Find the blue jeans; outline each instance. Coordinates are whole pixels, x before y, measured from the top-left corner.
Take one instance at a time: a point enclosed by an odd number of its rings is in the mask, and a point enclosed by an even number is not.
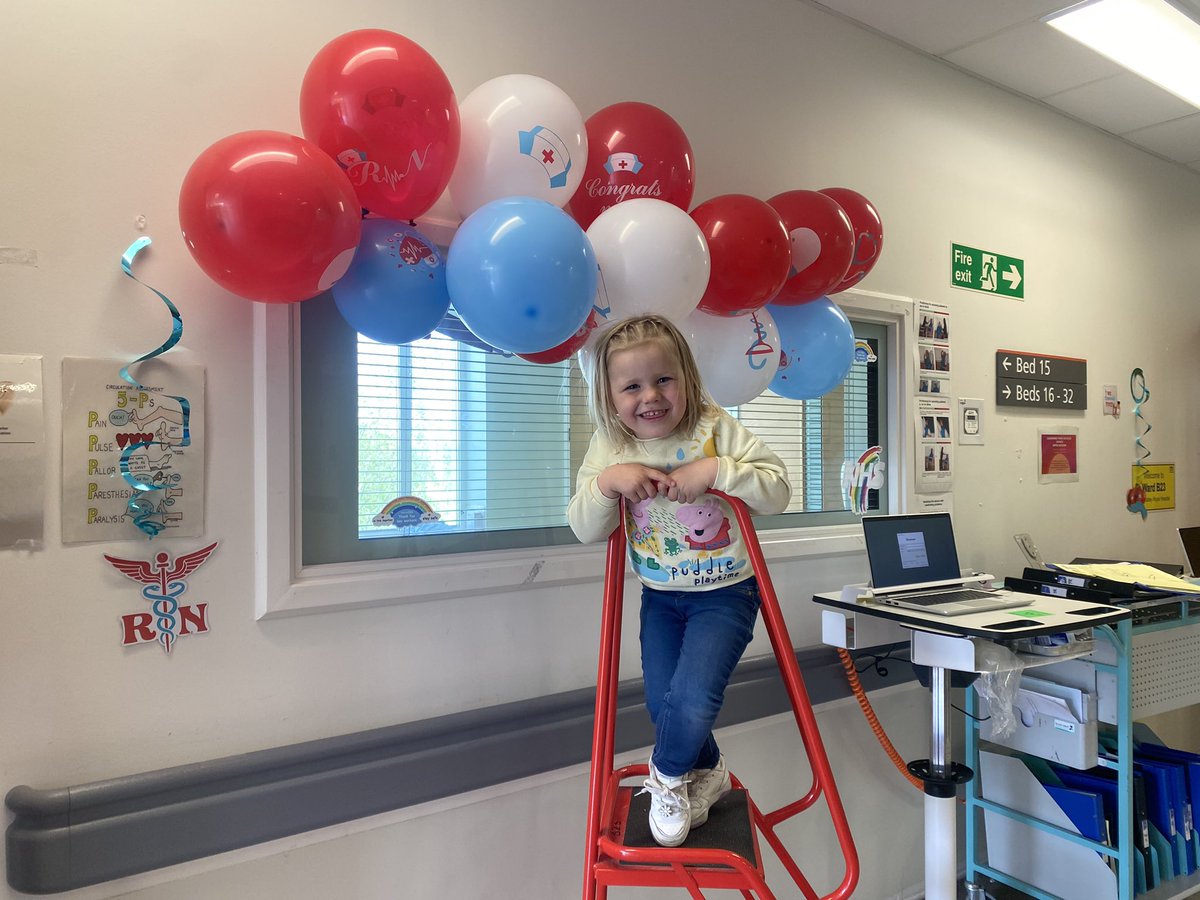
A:
[[[663,591],[643,586],[640,620],[640,635],[646,707],[655,726],[656,740],[651,762],[663,776],[679,777],[696,768],[713,768],[721,755],[711,731],[723,702],[725,690],[735,667],[751,639],[760,602],[759,588],[754,577],[733,584],[702,591]]]

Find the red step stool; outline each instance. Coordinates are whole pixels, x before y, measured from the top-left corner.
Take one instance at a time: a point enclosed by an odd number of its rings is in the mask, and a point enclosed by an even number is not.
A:
[[[807,900],[841,900],[850,896],[859,878],[858,858],[795,654],[749,513],[740,500],[712,490],[732,506],[761,592],[761,611],[813,772],[813,783],[804,797],[773,811],[762,813],[736,776],[731,775],[733,790],[712,808],[708,824],[692,833],[681,847],[667,848],[655,844],[647,823],[648,798],[633,793],[649,772],[645,763],[614,770],[614,740],[625,563],[624,507],[620,523],[608,540],[588,807],[583,900],[606,900],[609,885],[684,887],[692,897],[704,900],[703,888],[739,890],[745,898],[775,899],[767,885],[757,837],[761,832]],[[776,826],[812,806],[824,794],[845,863],[845,875],[837,889],[820,899],[776,834]]]

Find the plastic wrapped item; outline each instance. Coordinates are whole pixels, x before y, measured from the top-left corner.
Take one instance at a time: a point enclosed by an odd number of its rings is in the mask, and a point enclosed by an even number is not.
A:
[[[1071,657],[1085,655],[1096,649],[1092,628],[1071,632],[1062,632],[1014,640],[1011,644],[1012,649],[1018,652],[1043,656],[1062,657]]]
[[[1006,647],[998,643],[983,639],[972,639],[976,646],[976,660],[981,668],[979,677],[974,683],[975,690],[986,700],[990,711],[993,740],[1004,740],[1016,731],[1017,717],[1014,711],[1014,701],[1020,685],[1024,664],[1018,656]]]

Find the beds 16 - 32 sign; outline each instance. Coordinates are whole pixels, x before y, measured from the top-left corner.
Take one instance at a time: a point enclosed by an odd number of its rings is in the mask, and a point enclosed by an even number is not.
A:
[[[998,406],[1009,406],[1087,410],[1087,359],[1057,356],[1010,350],[996,350],[996,402]]]

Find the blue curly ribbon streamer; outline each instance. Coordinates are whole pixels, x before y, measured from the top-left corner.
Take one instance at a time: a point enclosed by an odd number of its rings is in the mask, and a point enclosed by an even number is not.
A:
[[[1141,368],[1133,368],[1130,378],[1130,393],[1134,404],[1135,458],[1134,465],[1145,471],[1148,467],[1144,464],[1151,454],[1141,439],[1153,429],[1141,413],[1141,405],[1150,399],[1150,393],[1146,385],[1144,373]],[[1127,492],[1127,510],[1140,515],[1144,521],[1147,517],[1147,509],[1144,501],[1139,496],[1141,492],[1137,489],[1135,480],[1135,487]]]
[[[166,352],[176,345],[182,337],[183,327],[182,318],[178,309],[166,295],[142,281],[133,272],[133,264],[138,254],[151,244],[151,237],[143,236],[132,243],[121,257],[121,266],[126,275],[157,295],[166,305],[172,316],[172,333],[161,346],[135,360],[120,370],[120,376],[137,391],[147,390],[129,373],[132,366],[154,358]],[[122,454],[119,465],[121,476],[136,490],[127,503],[127,507],[135,525],[152,539],[166,527],[154,519],[154,505],[144,494],[161,489],[165,485],[157,485],[144,482],[130,472],[129,459],[135,451],[152,446],[152,442],[140,442],[127,445]],[[184,396],[166,395],[179,403],[182,415],[182,439],[178,446],[182,448],[190,445],[190,403]]]
[[[1141,405],[1150,399],[1150,393],[1146,385],[1143,369],[1136,368],[1131,371],[1130,382],[1130,391],[1134,404],[1135,442],[1137,457],[1134,464],[1146,469],[1144,462],[1151,454],[1141,439],[1152,430],[1141,411]],[[1139,429],[1144,425],[1144,430]]]

